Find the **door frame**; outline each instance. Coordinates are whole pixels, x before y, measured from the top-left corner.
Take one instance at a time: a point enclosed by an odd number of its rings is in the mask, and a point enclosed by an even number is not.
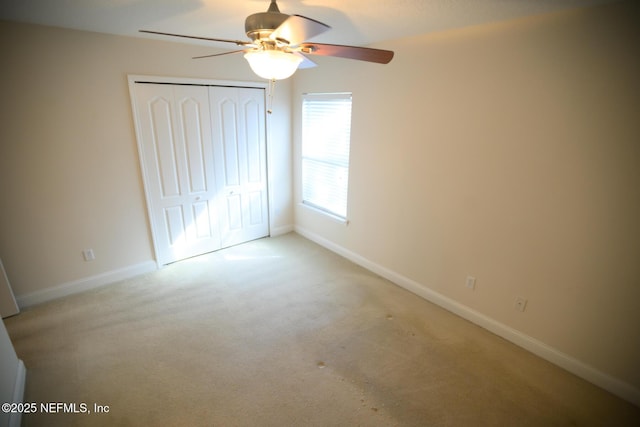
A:
[[[265,106],[267,100],[268,82],[241,81],[178,77],[159,76],[131,74],[127,75],[130,101],[137,146],[138,157],[147,213],[147,218],[154,254],[154,259],[158,269],[163,268],[158,258],[158,249],[156,239],[157,227],[153,219],[151,201],[146,181],[147,171],[143,156],[142,137],[136,105],[135,88],[135,83],[143,83],[206,86],[237,87],[246,88],[265,89]],[[265,112],[265,135],[266,155],[267,203],[269,222],[269,235],[271,235],[273,217],[272,206],[270,201],[272,177],[271,176],[272,166],[270,143],[271,145],[270,130],[270,116]]]

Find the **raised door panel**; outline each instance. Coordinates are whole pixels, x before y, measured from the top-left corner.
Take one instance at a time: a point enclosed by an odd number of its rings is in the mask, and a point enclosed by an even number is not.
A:
[[[186,192],[187,190],[190,194],[206,192],[208,188],[207,173],[207,150],[209,143],[204,139],[207,137],[208,131],[204,135],[201,120],[203,107],[194,99],[190,97],[181,98],[179,107],[182,136],[184,141],[187,167],[185,172],[188,177]]]
[[[159,196],[162,198],[174,197],[180,195],[180,188],[177,167],[177,162],[175,156],[176,148],[173,134],[172,115],[172,100],[165,93],[153,98],[149,102],[150,135],[152,151],[148,149],[150,157],[155,164],[159,181]]]
[[[264,148],[263,115],[261,103],[250,97],[245,103],[244,107],[246,126],[246,148],[247,182],[261,184],[265,181],[265,171],[263,166],[265,165],[264,152]]]
[[[239,138],[237,126],[238,118],[237,106],[234,100],[226,97],[219,102],[219,128],[223,162],[221,169],[224,185],[228,187],[240,185],[240,169],[238,147],[238,138]]]

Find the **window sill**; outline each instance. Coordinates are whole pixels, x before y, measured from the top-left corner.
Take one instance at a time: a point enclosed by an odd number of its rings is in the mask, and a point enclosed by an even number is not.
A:
[[[299,205],[310,211],[317,213],[323,216],[328,218],[337,223],[347,226],[349,225],[349,219],[338,216],[326,211],[300,201]]]

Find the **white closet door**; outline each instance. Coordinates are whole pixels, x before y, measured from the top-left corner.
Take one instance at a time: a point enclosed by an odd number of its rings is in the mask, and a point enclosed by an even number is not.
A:
[[[226,87],[210,87],[211,117],[216,179],[220,217],[221,244],[224,247],[266,236],[269,232],[266,155],[265,101],[263,89]]]
[[[266,156],[266,131],[264,89],[172,84],[134,83],[134,97],[139,147],[157,260],[161,265],[251,240],[267,236],[269,232]]]
[[[137,116],[139,123],[140,153],[142,157],[157,259],[160,265],[219,249],[221,245],[216,207],[216,190],[214,170],[209,103],[207,87],[197,86],[137,83],[135,89]]]

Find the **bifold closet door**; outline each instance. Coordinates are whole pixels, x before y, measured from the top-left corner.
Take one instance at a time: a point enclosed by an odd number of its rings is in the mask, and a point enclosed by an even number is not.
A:
[[[158,263],[165,264],[221,248],[216,205],[216,194],[211,137],[210,114],[208,93],[206,87],[137,83],[135,89],[137,114],[142,141],[140,146],[149,206]]]
[[[212,135],[214,151],[216,182],[218,187],[221,237],[223,247],[229,246],[266,236],[269,232],[266,155],[265,101],[264,90],[255,88],[210,87]]]

